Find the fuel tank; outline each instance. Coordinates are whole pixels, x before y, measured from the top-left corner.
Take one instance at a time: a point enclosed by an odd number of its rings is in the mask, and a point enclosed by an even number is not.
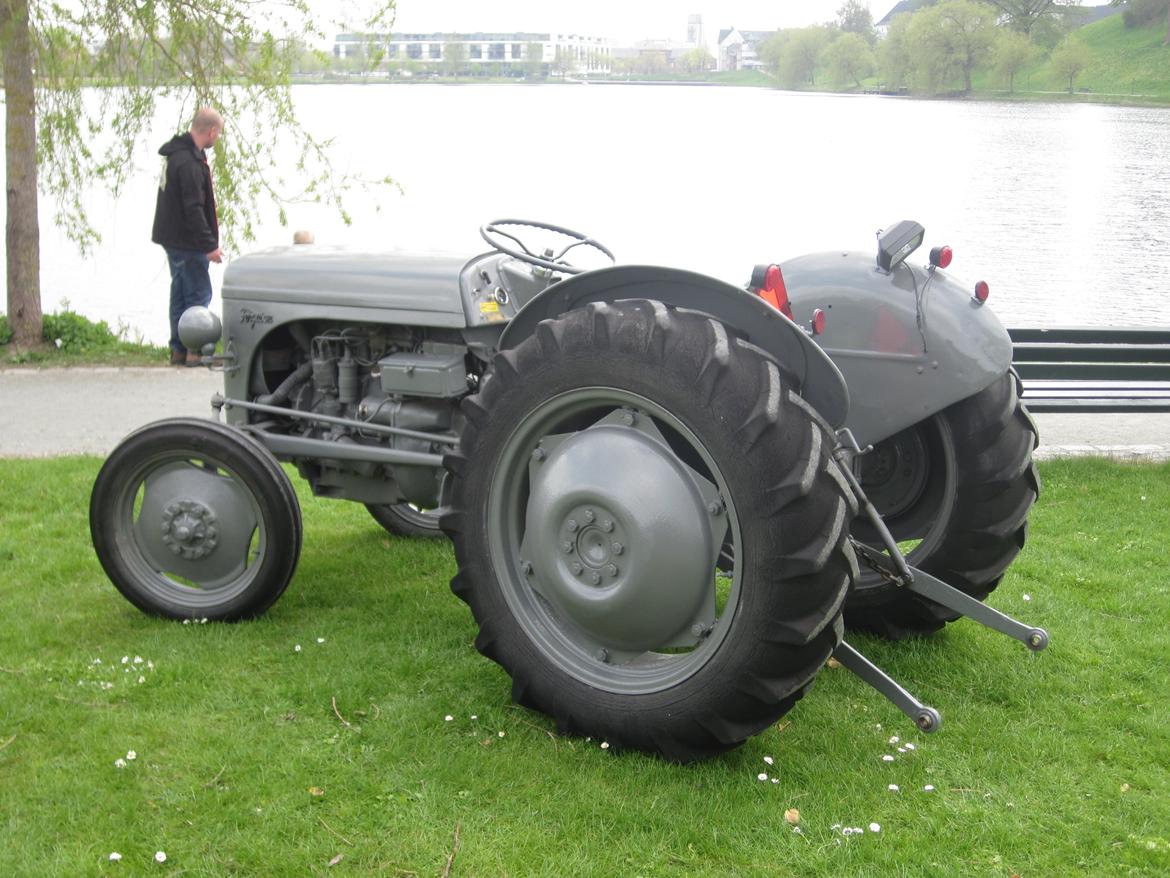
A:
[[[989,386],[1010,368],[1012,351],[1009,335],[991,309],[974,299],[973,290],[945,273],[903,263],[890,272],[880,270],[872,254],[839,251],[801,256],[781,264],[796,324],[807,326],[817,308],[826,312],[825,330],[816,340],[845,377],[851,405],[845,424],[862,445],[877,442]]]

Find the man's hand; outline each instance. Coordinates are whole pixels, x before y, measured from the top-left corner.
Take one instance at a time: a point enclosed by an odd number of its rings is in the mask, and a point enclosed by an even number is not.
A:
[[[216,248],[215,250],[207,254],[207,256],[210,262],[218,263],[222,263],[224,256],[221,248]]]

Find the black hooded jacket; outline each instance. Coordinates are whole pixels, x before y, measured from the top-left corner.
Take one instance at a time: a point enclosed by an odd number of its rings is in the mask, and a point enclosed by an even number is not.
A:
[[[165,166],[160,178],[152,236],[153,242],[169,248],[211,253],[219,247],[217,215],[210,171],[204,150],[197,148],[190,133],[176,136],[160,148],[159,154],[165,157]]]

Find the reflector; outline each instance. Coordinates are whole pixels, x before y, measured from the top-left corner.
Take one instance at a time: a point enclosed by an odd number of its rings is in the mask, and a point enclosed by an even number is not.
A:
[[[824,311],[820,309],[814,310],[811,322],[811,328],[814,336],[818,336],[823,333],[826,325],[826,315]]]
[[[950,265],[953,258],[953,250],[948,246],[944,246],[932,248],[930,252],[930,263],[940,268],[945,269]]]
[[[990,290],[986,281],[980,281],[976,284],[975,289],[974,297],[980,304],[984,303],[988,299]]]
[[[790,319],[794,319],[781,269],[777,264],[771,264],[767,266],[757,266],[753,272],[752,285],[759,296]],[[762,287],[757,286],[762,281]]]

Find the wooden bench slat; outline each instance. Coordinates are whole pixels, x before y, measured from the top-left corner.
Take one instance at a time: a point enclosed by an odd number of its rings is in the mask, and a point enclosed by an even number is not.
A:
[[[1135,344],[1131,345],[1059,344],[1017,343],[1013,345],[1013,359],[1019,363],[1035,362],[1039,363],[1060,362],[1089,363],[1131,363],[1170,364],[1170,345]]]
[[[1145,327],[1056,327],[1050,328],[1028,327],[1020,327],[1007,330],[1013,342],[1030,343],[1110,344],[1170,344],[1170,329]]]
[[[1020,362],[1015,364],[1017,371],[1024,380],[1035,379],[1079,381],[1091,382],[1096,381],[1170,381],[1170,364],[1114,363],[1096,363],[1090,364],[1068,363],[1040,363]]]
[[[1068,327],[1042,328],[1026,327],[1007,330],[1013,342],[1013,363],[1023,382],[1022,400],[1031,411],[1060,413],[1170,412],[1170,329],[1139,327]]]

